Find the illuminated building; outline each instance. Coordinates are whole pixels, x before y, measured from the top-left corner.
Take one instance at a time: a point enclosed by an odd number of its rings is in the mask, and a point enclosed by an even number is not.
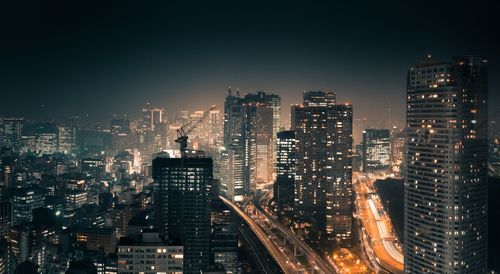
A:
[[[76,148],[76,128],[72,126],[62,126],[62,125],[57,127],[57,151],[65,154],[69,154],[74,152]]]
[[[401,166],[403,162],[404,158],[404,143],[405,145],[404,131],[400,131],[402,132],[396,132],[391,135],[391,171],[395,172],[396,173],[400,173],[402,167]]]
[[[87,192],[82,190],[74,189],[70,189],[65,192],[65,210],[70,211],[78,209],[87,203]]]
[[[229,89],[229,94],[226,98],[224,108],[224,147],[234,155],[236,165],[240,165],[241,160],[244,166],[241,170],[231,167],[227,167],[240,174],[236,175],[237,178],[243,177],[243,192],[246,196],[255,189],[257,183],[261,183],[272,182],[275,174],[274,167],[276,136],[280,126],[280,98],[278,95],[262,92],[250,93],[241,98],[238,91],[235,96]],[[238,185],[231,182],[222,182],[226,185]],[[226,172],[222,169],[221,173]],[[228,196],[230,199],[235,197]]]
[[[44,196],[41,188],[34,186],[16,188],[13,198],[12,206],[13,212],[12,220],[14,225],[21,224],[25,222],[29,222],[33,220],[33,210],[44,206]]]
[[[292,209],[294,201],[295,180],[296,168],[295,143],[295,131],[282,131],[277,134],[277,152],[276,169],[277,177],[274,186],[274,199],[276,203],[278,214],[282,214],[285,209]]]
[[[143,114],[143,117],[139,127],[138,138],[139,148],[141,152],[142,158],[142,162],[150,162],[153,154],[161,151],[167,148],[167,137],[166,137],[168,128],[167,128],[164,109],[156,107],[152,107],[148,105],[148,106],[142,110]]]
[[[221,199],[216,198],[212,200],[211,208],[212,206],[211,217],[212,229],[211,250],[213,258],[213,262],[217,264],[219,263],[223,265],[227,272],[225,273],[237,273],[238,259],[238,229],[233,219],[234,218],[233,214],[227,206],[223,203]]]
[[[404,253],[406,273],[487,273],[487,176],[488,144],[487,140],[488,116],[487,60],[477,57],[465,57],[455,58],[450,62],[435,62],[429,56],[419,64],[409,69],[407,82],[406,147],[404,175],[405,179],[404,212]]]
[[[334,92],[313,91],[304,93],[304,101],[303,105],[292,106],[292,126],[296,133],[296,164],[294,213],[300,223],[312,224],[314,228],[325,232],[329,240],[349,242],[351,235],[353,205],[352,184],[352,104],[335,104],[335,96]]]
[[[19,149],[21,138],[21,131],[23,127],[24,118],[0,118],[0,147],[5,146],[11,148],[15,150]]]
[[[229,198],[236,201],[243,199],[243,196],[247,194],[249,190],[249,183],[246,174],[248,171],[245,159],[245,111],[242,100],[239,96],[235,96],[230,93],[225,99],[224,108],[224,133],[223,140],[225,149],[222,152],[222,159],[223,163],[221,173],[221,184],[226,187],[223,190],[223,194]]]
[[[140,238],[141,239],[121,238],[118,245],[118,273],[123,274],[148,274],[159,273],[172,274],[183,273],[183,263],[184,253],[183,246],[175,243],[168,243],[160,239],[158,232],[150,229],[144,229]]]
[[[371,172],[379,170],[387,170],[390,166],[390,131],[386,129],[365,129],[363,132],[363,147],[362,145],[363,153],[363,172]]]
[[[155,210],[155,216],[160,234],[170,240],[176,240],[180,239],[184,247],[184,273],[199,273],[201,269],[209,264],[210,244],[210,218],[209,193],[212,180],[212,158],[172,158],[158,157],[153,160],[153,169],[154,189],[153,193]]]
[[[81,160],[81,172],[86,175],[89,176],[93,177],[96,181],[99,181],[103,179],[105,174],[105,167],[106,165],[104,159],[100,158],[85,158]]]
[[[49,155],[54,154],[57,150],[57,134],[55,133],[41,133],[36,136],[36,150],[37,154],[42,155]]]
[[[76,240],[78,244],[88,250],[95,251],[99,251],[101,248],[106,254],[115,253],[116,251],[116,236],[114,228],[102,228],[92,227],[94,228],[82,229],[78,230],[76,234]]]
[[[112,155],[120,151],[123,151],[127,149],[132,147],[132,134],[130,126],[130,121],[125,118],[115,118],[110,121],[110,127],[111,145]]]
[[[221,150],[221,158],[222,168],[220,177],[221,185],[220,190],[226,197],[231,199],[235,201],[242,201],[245,195],[244,188],[243,176],[244,160],[243,156],[239,154],[240,150],[231,146],[225,147]]]
[[[256,157],[251,162],[255,162],[255,179],[256,183],[265,183],[273,181],[274,171],[274,165],[276,154],[275,148],[276,144],[276,137],[281,125],[281,98],[275,94],[258,91],[259,92],[246,94],[243,99],[246,105],[247,114],[246,127],[246,132],[248,144],[247,150],[250,157]]]

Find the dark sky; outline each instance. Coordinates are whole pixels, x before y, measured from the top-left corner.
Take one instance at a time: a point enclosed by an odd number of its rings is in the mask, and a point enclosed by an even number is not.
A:
[[[456,55],[475,54],[488,57],[490,67],[490,106],[493,114],[499,105],[500,61],[497,21],[499,10],[492,1],[400,1],[396,4],[380,1],[338,1],[345,4],[336,4],[331,1],[201,1],[197,2],[147,1],[60,1],[30,2],[22,1],[0,6],[0,115],[22,115],[29,119],[63,118],[72,115],[89,115],[89,119],[105,121],[115,113],[137,117],[142,106],[147,102],[165,107],[169,113],[182,109],[208,108],[212,104],[222,104],[228,85],[245,91],[265,90],[282,95],[286,117],[291,103],[300,103],[303,90],[335,90],[340,99],[354,103],[355,118],[366,117],[374,124],[388,117],[388,104],[392,109],[392,118],[403,121],[406,74],[407,69],[429,53],[439,60],[447,60]]]

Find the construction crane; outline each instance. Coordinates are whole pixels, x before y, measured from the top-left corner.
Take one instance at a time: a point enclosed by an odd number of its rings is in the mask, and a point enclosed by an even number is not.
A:
[[[184,157],[187,150],[188,139],[188,135],[207,117],[210,112],[211,111],[216,109],[216,105],[213,105],[207,110],[203,113],[202,117],[197,120],[193,122],[192,121],[185,124],[178,129],[177,130],[177,139],[174,141],[180,144],[180,146],[181,156]]]

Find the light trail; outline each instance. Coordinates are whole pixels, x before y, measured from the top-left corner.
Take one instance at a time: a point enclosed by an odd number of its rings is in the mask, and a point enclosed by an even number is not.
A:
[[[289,262],[283,252],[279,250],[276,246],[268,237],[260,227],[242,210],[236,205],[226,198],[222,196],[219,196],[222,201],[234,211],[248,224],[251,229],[259,239],[266,249],[271,255],[285,273],[295,273],[296,271],[293,266],[289,264]]]

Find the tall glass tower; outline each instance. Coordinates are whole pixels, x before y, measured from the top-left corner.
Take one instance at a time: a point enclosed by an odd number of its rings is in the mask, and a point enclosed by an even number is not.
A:
[[[450,62],[435,62],[429,57],[408,71],[407,88],[406,142],[404,166],[405,185],[404,204],[405,225],[404,248],[406,273],[487,273],[487,161],[488,153],[487,140],[488,114],[487,97],[488,93],[487,72],[487,60],[477,57],[459,57]]]

